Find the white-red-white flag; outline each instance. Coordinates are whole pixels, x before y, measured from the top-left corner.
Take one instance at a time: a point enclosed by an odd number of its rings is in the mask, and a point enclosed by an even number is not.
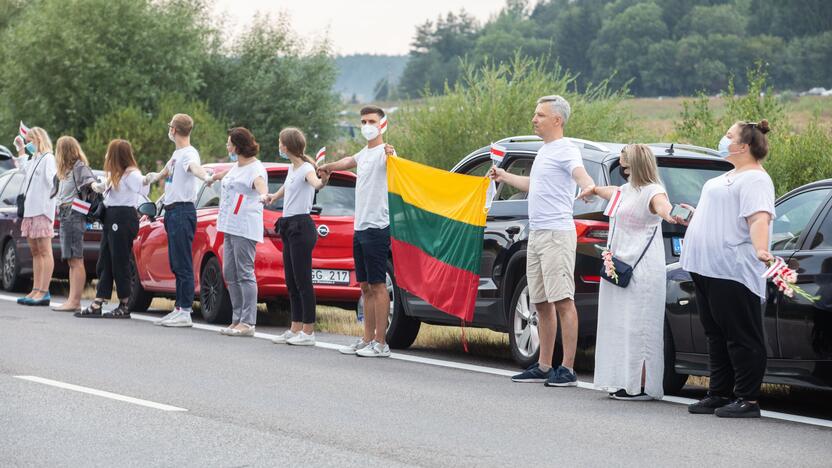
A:
[[[380,121],[378,127],[379,129],[381,134],[384,134],[387,130],[388,124],[388,120],[387,116],[383,116]]]
[[[14,141],[14,145],[18,152],[22,150],[23,149],[25,145],[25,141],[23,137],[19,135],[15,137]]]
[[[611,218],[615,217],[618,210],[621,204],[621,200],[622,196],[620,189],[615,191],[608,204],[604,211],[604,215]]]
[[[90,203],[78,198],[74,198],[72,202],[71,209],[85,215],[89,213],[91,207],[91,203]]]
[[[19,132],[20,136],[24,137],[24,140],[27,135],[29,131],[29,127],[28,127],[21,121],[20,120],[19,127]]]
[[[772,278],[776,276],[788,268],[786,262],[780,257],[775,257],[775,259],[771,266],[767,269],[763,275],[763,277],[768,279]]]
[[[494,163],[499,166],[502,162],[505,157],[507,150],[505,147],[492,143],[490,147],[490,156]]]
[[[316,164],[320,165],[320,164],[324,162],[326,155],[326,147],[322,147],[317,153],[315,158]]]

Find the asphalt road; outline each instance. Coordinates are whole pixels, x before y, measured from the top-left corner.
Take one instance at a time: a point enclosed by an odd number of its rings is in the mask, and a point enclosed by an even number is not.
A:
[[[264,339],[224,337],[205,329],[163,329],[143,320],[84,320],[43,308],[30,308],[0,299],[0,466],[493,466],[520,465],[569,466],[828,466],[832,455],[832,428],[768,418],[756,420],[722,420],[714,417],[689,415],[683,405],[667,402],[617,402],[601,392],[580,388],[552,389],[530,384],[514,384],[504,375],[510,367],[416,351],[399,355],[402,359],[365,359],[343,356],[326,346],[302,348],[275,345]],[[349,337],[322,334],[320,342],[347,343]],[[111,392],[116,396],[85,393],[56,386],[66,384],[81,386],[88,392]],[[465,370],[453,362],[472,362],[490,369]],[[166,411],[161,403],[184,411]],[[119,401],[119,395],[142,401]]]

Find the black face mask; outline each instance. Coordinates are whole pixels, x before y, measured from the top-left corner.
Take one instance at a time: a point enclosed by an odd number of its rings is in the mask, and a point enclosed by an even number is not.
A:
[[[625,172],[625,168],[623,166],[619,166],[619,173],[620,175],[623,179],[628,181],[629,179],[630,175]]]

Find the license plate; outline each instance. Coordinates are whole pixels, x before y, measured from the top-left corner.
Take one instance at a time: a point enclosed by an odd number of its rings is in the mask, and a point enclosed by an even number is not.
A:
[[[89,227],[90,230],[101,231],[103,228],[102,224],[100,222],[96,221],[97,222],[93,222]]]
[[[350,278],[348,270],[313,269],[312,274],[312,280],[314,284],[339,285],[349,285],[349,280]]]
[[[672,240],[672,244],[673,254],[676,256],[680,256],[681,254],[683,243],[683,239],[679,237],[673,237]]]

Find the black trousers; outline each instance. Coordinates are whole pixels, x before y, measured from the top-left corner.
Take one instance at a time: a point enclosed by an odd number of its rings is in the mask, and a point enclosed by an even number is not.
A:
[[[128,260],[131,258],[133,242],[137,235],[139,226],[138,213],[134,207],[106,207],[103,218],[103,229],[98,260],[96,269],[99,280],[96,292],[96,297],[108,299],[112,296],[113,282],[115,280],[118,298],[124,300],[128,299],[131,293],[130,264]]]
[[[691,273],[694,284],[698,310],[708,341],[710,372],[710,394],[730,398],[732,394],[736,397],[754,401],[758,398],[766,367],[766,350],[762,319],[762,305],[759,297],[741,283],[731,280],[713,278]]]
[[[283,258],[286,281],[290,297],[291,321],[296,322],[301,322],[305,324],[314,324],[316,319],[316,302],[312,280],[312,251],[317,241],[317,230],[310,215],[297,215],[279,219],[279,229],[283,244]]]

